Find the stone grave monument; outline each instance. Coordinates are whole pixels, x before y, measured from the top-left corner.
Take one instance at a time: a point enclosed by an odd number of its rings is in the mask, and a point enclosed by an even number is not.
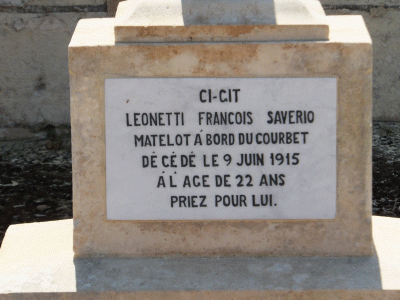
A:
[[[80,20],[69,45],[73,171],[73,220],[10,226],[0,252],[0,299],[49,299],[55,296],[65,299],[352,299],[399,299],[400,257],[392,254],[400,251],[400,239],[396,232],[399,221],[371,216],[371,123],[372,49],[369,35],[361,16],[326,16],[318,0],[130,0],[120,3],[115,18]]]
[[[371,42],[361,16],[326,17],[319,1],[260,1],[189,0],[147,1],[130,1],[120,2],[115,19],[81,20],[69,45],[73,157],[74,249],[76,256],[119,256],[132,257],[155,256],[324,256],[371,255],[373,251],[371,227],[371,85],[372,71]]]

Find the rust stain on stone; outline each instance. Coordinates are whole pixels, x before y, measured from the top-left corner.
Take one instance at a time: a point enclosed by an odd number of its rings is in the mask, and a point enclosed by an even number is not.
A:
[[[245,26],[231,26],[227,27],[227,32],[228,32],[230,36],[237,37],[240,35],[245,34],[249,34],[254,28],[254,26],[247,26],[243,25]]]
[[[205,72],[210,76],[221,76],[229,70],[231,75],[238,76],[240,72],[247,68],[247,64],[255,59],[258,54],[258,45],[252,45],[252,48],[248,45],[237,45],[225,44],[225,45],[210,47],[205,46],[192,48],[192,53],[198,57],[198,64],[193,70],[193,74],[201,74]],[[225,70],[220,69],[222,64]]]
[[[136,35],[140,37],[149,36],[157,36],[158,34],[157,30],[152,26],[148,26],[150,27],[139,27],[138,26]]]

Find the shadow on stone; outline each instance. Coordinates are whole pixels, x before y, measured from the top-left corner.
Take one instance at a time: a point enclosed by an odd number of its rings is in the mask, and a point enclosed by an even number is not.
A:
[[[262,258],[137,258],[133,259],[121,258],[80,258],[74,260],[76,275],[77,291],[122,291],[126,292],[141,291],[187,291],[248,290],[382,290],[378,257],[376,255],[371,257],[312,257]]]
[[[257,0],[245,1],[208,0],[201,1],[192,0],[181,0],[183,22],[185,26],[194,25],[240,25],[263,24],[276,24],[275,8],[274,1],[261,1]]]

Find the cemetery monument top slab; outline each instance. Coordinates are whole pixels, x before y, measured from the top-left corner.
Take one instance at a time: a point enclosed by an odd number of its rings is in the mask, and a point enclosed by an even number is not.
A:
[[[202,41],[228,41],[295,40],[327,40],[329,36],[329,28],[324,11],[319,1],[313,0],[252,0],[246,1],[230,0],[162,0],[136,1],[128,0],[119,4],[115,20],[115,42],[149,42]]]

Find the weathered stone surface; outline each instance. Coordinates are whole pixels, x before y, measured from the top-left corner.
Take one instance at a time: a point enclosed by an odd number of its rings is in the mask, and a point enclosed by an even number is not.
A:
[[[351,5],[355,7],[360,6],[369,6],[367,5],[376,6],[381,6],[385,5],[390,6],[394,6],[398,5],[398,1],[396,0],[357,0],[359,1],[351,0],[322,0],[320,1],[322,5],[332,5],[336,6]]]
[[[68,57],[67,47],[77,22],[81,17],[98,17],[105,16],[105,13],[53,13],[45,15],[36,14],[0,13],[0,75],[0,123],[0,127],[12,127],[16,125],[36,125],[40,123],[65,124],[70,124],[69,112]]]
[[[74,219],[74,249],[76,256],[163,256],[186,255],[209,256],[289,256],[293,255],[322,256],[369,255],[373,254],[371,231],[371,104],[372,58],[371,40],[360,16],[327,17],[330,28],[330,40],[325,42],[237,43],[196,43],[114,44],[113,19],[81,20],[70,43],[71,115],[73,152]],[[154,222],[106,221],[104,114],[104,79],[121,77],[338,77],[337,142],[337,204],[336,219],[328,221],[160,221]]]
[[[115,36],[116,42],[152,42],[185,41],[258,41],[283,40],[328,40],[329,31],[325,14],[319,1],[301,1],[295,0],[273,1],[262,1],[258,0],[246,1],[230,1],[220,0],[216,1],[172,0],[164,1],[153,0],[137,2],[133,1],[120,2],[115,19]]]
[[[395,8],[388,8],[378,7],[376,8],[371,8],[370,11],[350,10],[346,9],[336,10],[326,10],[327,15],[361,15],[366,23],[373,42],[373,63],[374,67],[373,74],[373,118],[377,120],[399,120],[400,104],[400,83],[398,71],[400,68],[400,33],[398,29],[400,25],[400,10]]]
[[[69,95],[66,46],[70,40],[74,28],[79,19],[84,18],[105,17],[107,13],[84,13],[74,12],[43,14],[21,13],[0,13],[0,73],[5,75],[0,77],[0,127],[7,127],[19,125],[34,125],[44,122],[56,124],[70,124],[69,111]],[[397,0],[365,0],[361,1],[347,0],[321,0],[328,15],[340,15],[347,14],[362,15],[373,40],[373,63],[374,67],[373,82],[373,119],[378,120],[399,120],[400,113],[400,89],[397,71],[400,67],[400,38],[398,28],[400,28],[399,4]],[[33,30],[29,32],[24,29],[16,31],[13,26],[18,28],[31,18],[46,18],[53,15],[68,25],[69,31],[67,35],[65,31]],[[93,0],[54,0],[27,1],[23,0],[2,0],[0,4],[0,10],[6,6],[43,5],[55,7],[59,5],[63,7],[74,5],[101,5],[105,1]],[[39,94],[32,95],[36,82],[44,69],[44,78],[47,88]],[[108,8],[115,12],[116,1],[108,1]],[[51,92],[53,86],[57,88],[57,92]],[[392,6],[392,8],[382,7],[384,5]]]
[[[372,217],[376,255],[369,257],[355,257],[309,258],[305,257],[287,258],[151,258],[127,259],[89,258],[73,259],[72,244],[72,220],[13,225],[7,231],[0,253],[0,299],[133,299],[294,299],[398,299],[400,295],[400,259],[398,253],[400,246],[400,219],[383,217]]]
[[[66,6],[87,5],[101,5],[105,4],[106,0],[0,0],[0,7],[3,6],[24,7],[22,6]]]

